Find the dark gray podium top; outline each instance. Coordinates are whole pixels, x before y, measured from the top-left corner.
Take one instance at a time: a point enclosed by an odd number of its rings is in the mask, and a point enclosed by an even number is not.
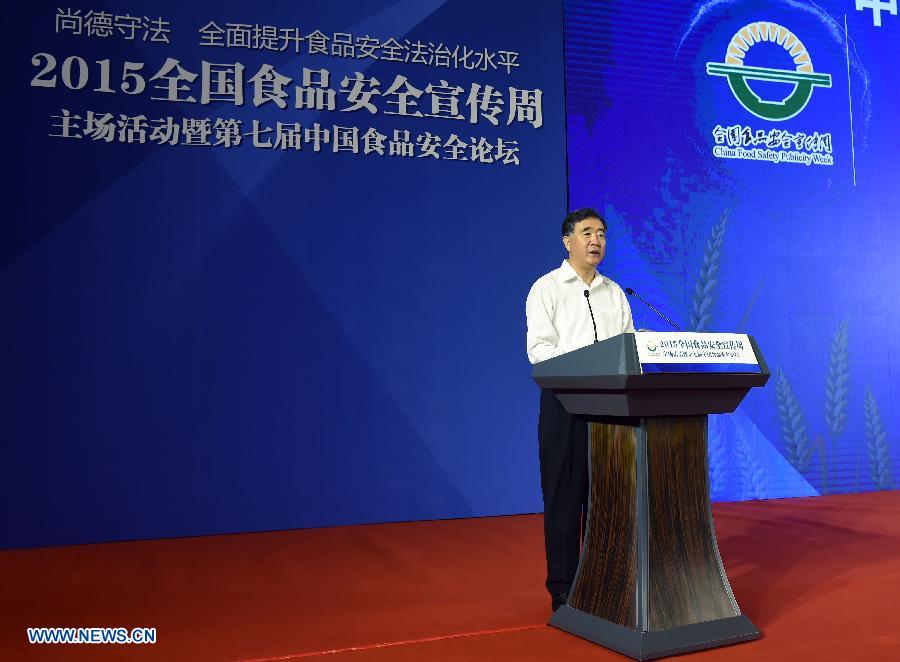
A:
[[[569,413],[587,415],[629,417],[708,414],[733,412],[750,388],[763,386],[771,375],[752,336],[750,341],[759,363],[760,372],[736,372],[716,373],[694,372],[656,372],[642,373],[633,332],[625,333],[533,365],[532,376],[539,386],[553,390]]]

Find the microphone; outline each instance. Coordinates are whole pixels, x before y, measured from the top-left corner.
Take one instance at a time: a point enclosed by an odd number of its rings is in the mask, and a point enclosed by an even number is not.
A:
[[[682,331],[680,327],[674,322],[641,297],[631,288],[625,288],[625,293],[636,298],[649,308],[655,313],[674,327],[678,332]]]
[[[584,295],[590,312],[594,334],[594,343],[598,342],[596,326],[594,317],[592,309],[589,298],[589,290],[584,290]]]

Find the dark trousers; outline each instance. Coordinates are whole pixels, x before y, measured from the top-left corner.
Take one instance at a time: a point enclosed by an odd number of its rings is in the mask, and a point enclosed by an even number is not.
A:
[[[541,389],[538,434],[541,483],[544,506],[544,527],[547,568],[546,587],[552,597],[570,590],[578,564],[582,535],[583,516],[587,511],[588,485],[588,427],[586,421],[567,412],[549,389]]]

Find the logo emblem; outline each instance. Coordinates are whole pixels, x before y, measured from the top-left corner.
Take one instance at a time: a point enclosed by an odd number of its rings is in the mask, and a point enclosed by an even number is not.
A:
[[[648,341],[647,344],[647,349],[652,352],[656,351],[657,347],[656,343],[652,341]]]
[[[728,46],[724,63],[710,61],[705,65],[708,75],[726,77],[733,94],[740,104],[751,113],[763,119],[775,121],[787,120],[799,114],[810,100],[814,87],[831,88],[831,75],[814,72],[810,56],[800,39],[785,27],[771,22],[760,21],[746,25],[735,34]],[[779,69],[748,66],[743,63],[748,51],[760,42],[770,42],[781,46],[792,59],[796,69]],[[748,85],[747,80],[775,81],[793,85],[791,92],[781,100],[763,100]]]

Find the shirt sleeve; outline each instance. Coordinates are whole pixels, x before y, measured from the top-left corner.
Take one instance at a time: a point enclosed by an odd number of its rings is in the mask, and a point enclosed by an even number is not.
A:
[[[526,342],[528,359],[532,364],[552,358],[562,353],[559,349],[559,335],[553,324],[554,304],[552,286],[546,282],[539,280],[531,289],[526,300],[526,321],[527,325]]]

